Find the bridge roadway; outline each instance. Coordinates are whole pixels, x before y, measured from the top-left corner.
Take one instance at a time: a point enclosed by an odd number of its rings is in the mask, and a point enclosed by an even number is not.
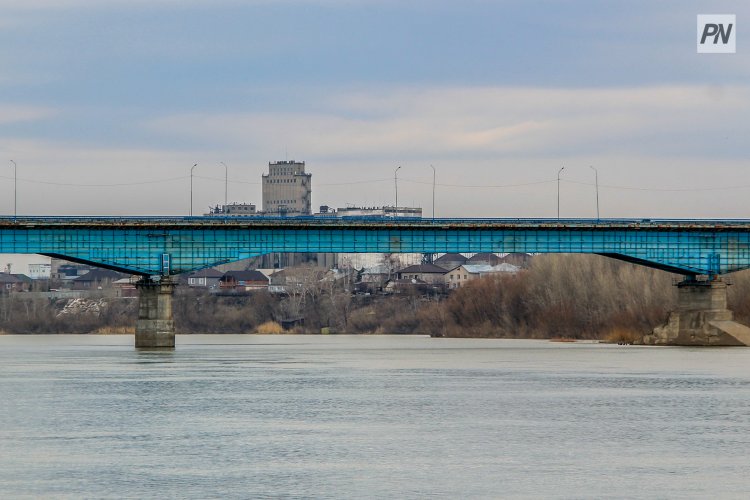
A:
[[[135,346],[143,348],[174,348],[175,330],[172,314],[173,275],[272,252],[310,252],[417,253],[470,252],[587,253],[598,254],[684,275],[686,279],[679,286],[678,306],[665,326],[654,330],[644,341],[685,345],[750,345],[750,328],[732,321],[732,312],[726,309],[726,285],[718,276],[750,267],[750,220],[508,219],[443,219],[300,217],[209,217],[0,217],[0,253],[28,253],[41,254],[142,275],[139,284],[139,314],[135,331]],[[707,280],[696,279],[700,275],[707,275]]]
[[[725,274],[750,267],[750,220],[572,219],[429,219],[366,217],[269,217],[263,216],[229,217],[9,217],[0,217],[0,253],[32,253],[52,256],[145,276],[169,276],[273,252],[419,253],[472,252],[590,253],[603,255],[687,276]]]

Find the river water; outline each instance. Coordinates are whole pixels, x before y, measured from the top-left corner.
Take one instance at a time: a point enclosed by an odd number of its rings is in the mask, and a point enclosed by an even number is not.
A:
[[[0,336],[0,498],[678,498],[747,498],[750,491],[750,348],[667,348],[476,339],[437,339],[407,336],[179,336],[174,352],[136,352],[132,336]]]

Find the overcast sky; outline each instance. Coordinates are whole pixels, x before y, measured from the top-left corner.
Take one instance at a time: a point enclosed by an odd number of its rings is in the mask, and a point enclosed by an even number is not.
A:
[[[313,206],[375,205],[394,204],[394,169],[399,166],[399,203],[423,206],[426,216],[432,213],[432,168],[437,171],[436,216],[556,217],[558,168],[563,167],[560,201],[562,217],[587,217],[596,215],[593,165],[598,170],[602,217],[750,217],[750,43],[749,2],[743,1],[548,1],[234,0],[0,0],[0,213],[13,213],[13,160],[18,164],[18,210],[20,214],[188,214],[191,165],[198,163],[194,179],[195,213],[224,200],[224,162],[229,166],[229,202],[261,203],[260,179],[270,160],[304,160],[313,176]],[[696,14],[737,14],[737,54],[696,54]]]

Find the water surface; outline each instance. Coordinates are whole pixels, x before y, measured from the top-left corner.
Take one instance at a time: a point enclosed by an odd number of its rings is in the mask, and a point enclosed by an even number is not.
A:
[[[177,336],[178,348],[171,352],[135,351],[132,336],[0,336],[0,497],[7,498],[530,498],[746,498],[750,487],[750,348],[662,348],[481,339],[440,339],[400,336],[193,336]]]

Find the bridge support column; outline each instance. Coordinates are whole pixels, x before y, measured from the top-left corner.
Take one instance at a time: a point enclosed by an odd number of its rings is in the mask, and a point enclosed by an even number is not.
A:
[[[750,345],[750,328],[734,321],[732,312],[727,307],[727,284],[719,278],[708,281],[698,281],[688,278],[678,284],[678,308],[671,312],[667,324],[654,329],[653,333],[644,337],[644,344],[706,346],[743,346]]]
[[[141,279],[136,285],[139,292],[139,314],[136,325],[135,334],[135,348],[175,348],[175,331],[172,313],[172,302],[175,283],[168,277],[163,277],[161,281],[154,281],[148,278]]]

